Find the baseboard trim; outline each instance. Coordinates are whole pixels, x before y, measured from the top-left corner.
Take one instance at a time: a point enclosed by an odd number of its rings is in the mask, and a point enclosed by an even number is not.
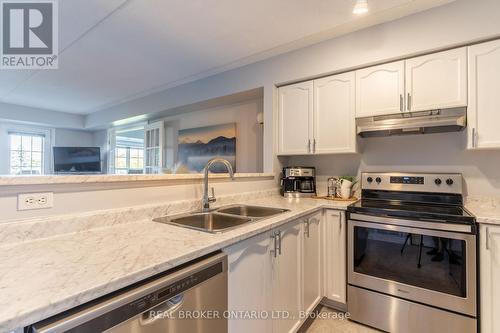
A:
[[[325,297],[322,297],[324,298],[320,301],[320,305],[323,305],[329,308],[330,308],[344,312],[347,312],[347,304],[334,301]]]
[[[312,312],[315,315],[313,316],[309,315],[296,332],[299,333],[306,333],[309,328],[312,324],[319,313],[320,313],[321,309],[323,306],[321,302],[317,305]]]

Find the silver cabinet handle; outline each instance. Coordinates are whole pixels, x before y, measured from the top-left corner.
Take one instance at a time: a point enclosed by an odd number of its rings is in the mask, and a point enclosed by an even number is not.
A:
[[[316,151],[316,139],[313,139],[313,153],[317,152]]]
[[[486,250],[490,250],[490,242],[489,238],[490,238],[489,232],[489,228],[487,226],[486,228],[486,242],[485,247],[486,245]]]
[[[403,94],[400,94],[400,111],[403,112],[404,110],[404,99]]]
[[[311,141],[309,138],[308,143],[308,153],[312,152],[311,151]]]
[[[282,253],[282,242],[281,231],[279,231],[277,232],[278,242],[278,254],[281,255]]]
[[[475,148],[476,146],[476,129],[474,128],[472,128],[472,147]]]
[[[407,110],[410,111],[411,111],[411,96],[409,92],[407,95]]]
[[[277,234],[275,230],[273,233],[273,235],[271,235],[271,239],[273,239],[274,247],[274,248],[275,249],[271,250],[271,254],[272,253],[274,258],[276,258],[278,253],[278,249],[277,251],[278,246],[277,239]]]
[[[305,219],[304,221],[305,229],[304,234],[305,238],[309,238],[310,236],[310,223],[309,219]]]
[[[339,216],[339,231],[343,230],[342,229],[342,213],[339,213],[338,218]]]

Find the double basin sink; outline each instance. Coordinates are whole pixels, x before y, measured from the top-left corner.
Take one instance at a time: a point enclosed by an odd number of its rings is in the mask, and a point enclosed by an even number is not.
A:
[[[284,213],[290,211],[287,209],[276,208],[247,205],[229,205],[206,212],[198,212],[162,217],[153,219],[154,222],[164,223],[207,232],[216,233],[225,231],[262,219]]]

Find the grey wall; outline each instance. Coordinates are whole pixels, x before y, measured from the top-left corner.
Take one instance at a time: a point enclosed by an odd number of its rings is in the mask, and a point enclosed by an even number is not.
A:
[[[57,128],[55,130],[55,142],[52,144],[55,146],[94,146],[94,132],[88,131],[73,130]]]
[[[500,0],[458,0],[452,3],[384,24],[369,28],[305,48],[207,78],[167,90],[89,115],[86,119],[86,127],[102,126],[116,120],[138,115],[152,113],[246,90],[258,87],[264,87],[264,111],[266,124],[273,124],[275,84],[313,77],[375,63],[458,45],[481,39],[500,36],[500,21],[497,16],[500,11]],[[264,170],[272,172],[274,159],[274,145],[276,132],[272,126],[265,126],[264,141]]]
[[[54,146],[97,146],[101,147],[103,161],[106,163],[107,135],[105,130],[99,131],[90,131],[76,130],[64,128],[59,128],[40,126],[31,125],[21,122],[0,122],[0,175],[9,173],[8,166],[9,165],[8,158],[8,153],[9,143],[6,129],[12,126],[22,125],[28,129],[32,127],[34,128],[53,129],[53,135],[51,145]],[[51,162],[51,155],[47,162],[47,163]]]
[[[237,137],[236,144],[236,168],[238,173],[254,173],[263,171],[263,129],[261,125],[257,124],[257,114],[262,111],[262,100],[259,99],[238,104],[229,105],[220,107],[181,114],[163,119],[167,128],[167,151],[172,148],[174,157],[177,150],[177,132],[180,130],[201,127],[232,123],[236,124]],[[167,166],[170,164],[167,157]],[[169,157],[168,151],[166,156]],[[168,130],[171,129],[172,133]]]
[[[49,110],[3,103],[0,103],[0,121],[8,121],[19,122],[27,124],[65,128],[71,128],[84,129],[84,121],[85,117],[82,115],[73,114]]]
[[[497,16],[500,11],[500,0],[456,0],[455,2],[410,16],[333,39],[305,48],[275,57],[157,93],[83,117],[58,113],[41,116],[46,111],[42,110],[39,115],[33,110],[16,116],[16,111],[11,108],[7,110],[0,104],[0,117],[20,117],[25,121],[44,118],[59,122],[72,123],[75,128],[107,128],[112,122],[135,116],[155,113],[260,87],[264,87],[264,112],[266,125],[264,129],[264,171],[273,171],[274,155],[274,147],[276,131],[273,127],[274,110],[276,101],[274,97],[276,84],[309,78],[403,57],[489,38],[500,36],[500,21]]]
[[[295,157],[287,159],[286,163],[301,165],[315,165],[322,181],[328,176],[355,175],[362,171],[390,171],[417,172],[458,172],[464,175],[467,194],[474,196],[500,196],[500,150],[482,151],[466,151],[466,132],[458,133],[450,133],[393,137],[358,139],[361,146],[361,154],[353,155],[335,155],[315,157]],[[324,187],[319,189],[325,191]]]

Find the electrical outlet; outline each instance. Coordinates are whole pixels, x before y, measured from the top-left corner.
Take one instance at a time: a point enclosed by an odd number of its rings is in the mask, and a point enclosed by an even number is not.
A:
[[[30,210],[41,209],[52,208],[54,204],[53,192],[48,192],[44,193],[32,193],[18,194],[18,211],[25,210]]]

